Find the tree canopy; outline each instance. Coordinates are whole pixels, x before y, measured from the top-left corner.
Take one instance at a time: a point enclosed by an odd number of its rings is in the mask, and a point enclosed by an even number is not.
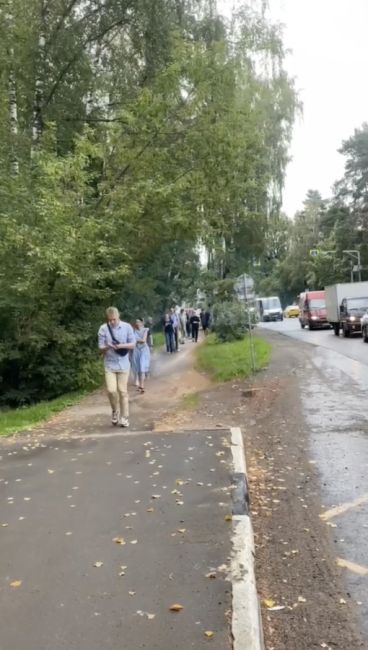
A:
[[[345,158],[345,175],[335,183],[332,196],[324,200],[316,189],[309,191],[304,201],[303,210],[297,212],[293,220],[275,221],[277,237],[285,242],[284,247],[279,250],[270,263],[267,256],[263,257],[258,276],[258,284],[261,291],[272,287],[272,293],[278,293],[287,301],[293,300],[304,289],[321,289],[330,284],[350,281],[352,268],[357,265],[357,258],[346,251],[359,251],[361,256],[362,279],[368,279],[368,124],[363,124],[348,140],[343,142],[339,151]],[[310,250],[318,250],[318,255],[312,258],[310,254]],[[283,238],[288,231],[288,242]],[[353,278],[358,279],[357,271]]]

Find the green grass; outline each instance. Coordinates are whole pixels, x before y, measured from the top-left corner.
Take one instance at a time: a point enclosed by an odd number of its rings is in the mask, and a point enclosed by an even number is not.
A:
[[[165,336],[163,332],[153,332],[154,349],[158,348],[165,345]]]
[[[251,356],[250,339],[248,335],[242,340],[226,343],[221,343],[216,339],[215,335],[211,334],[197,352],[198,368],[209,373],[214,380],[221,382],[236,378],[244,378],[252,374]],[[253,334],[253,339],[255,354],[256,370],[263,368],[269,361],[271,353],[271,345],[260,337]]]
[[[30,429],[48,419],[53,415],[79,402],[87,393],[87,391],[70,393],[53,400],[40,402],[34,405],[15,409],[0,410],[0,436],[7,436],[26,429]]]

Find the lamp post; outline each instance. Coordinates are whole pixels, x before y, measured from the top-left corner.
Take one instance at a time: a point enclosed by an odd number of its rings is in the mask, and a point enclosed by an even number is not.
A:
[[[344,253],[348,255],[354,260],[357,262],[357,268],[359,281],[361,281],[361,255],[359,250],[343,250],[343,254]],[[354,266],[353,264],[351,271],[351,282],[354,282]]]

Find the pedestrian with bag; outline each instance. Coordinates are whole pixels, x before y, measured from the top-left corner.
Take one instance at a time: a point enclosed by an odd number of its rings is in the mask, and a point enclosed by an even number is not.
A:
[[[114,426],[129,427],[129,409],[128,382],[130,367],[129,351],[135,348],[135,338],[133,330],[130,324],[121,320],[119,312],[116,307],[109,307],[106,311],[106,318],[107,322],[101,325],[98,332],[98,347],[104,358],[105,378],[107,392],[112,411],[111,421]]]

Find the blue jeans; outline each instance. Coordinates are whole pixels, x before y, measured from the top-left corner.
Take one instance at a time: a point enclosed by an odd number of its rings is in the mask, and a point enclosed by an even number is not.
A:
[[[165,331],[165,335],[166,347],[167,352],[171,352],[171,353],[175,351],[175,344],[174,333],[171,331]]]

